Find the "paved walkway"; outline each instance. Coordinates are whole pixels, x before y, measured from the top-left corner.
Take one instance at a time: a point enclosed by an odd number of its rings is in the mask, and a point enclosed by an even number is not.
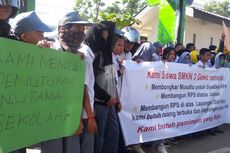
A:
[[[216,136],[206,135],[202,136],[201,139],[193,139],[195,138],[186,139],[179,141],[178,144],[170,146],[168,149],[168,153],[230,153],[230,124],[229,124],[221,127],[221,128],[224,132],[224,134],[217,134]],[[33,150],[29,149],[28,148],[27,153],[40,153],[40,150]],[[145,148],[143,149],[147,152],[145,153],[157,153],[155,152],[157,151],[153,152],[153,150],[149,148]]]

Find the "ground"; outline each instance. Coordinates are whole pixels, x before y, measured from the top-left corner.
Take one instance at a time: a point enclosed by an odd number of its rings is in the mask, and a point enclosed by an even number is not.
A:
[[[168,153],[230,153],[230,129],[230,124],[226,124],[220,128],[220,129],[225,132],[222,134],[218,134],[215,136],[210,135],[206,134],[201,137],[202,138],[197,139],[189,137],[178,141],[178,144],[171,145],[168,149]],[[146,152],[147,153],[156,153],[158,152],[153,152],[152,148],[147,147],[143,147]],[[26,152],[28,153],[40,153],[40,151],[38,150],[31,150],[31,149]],[[134,153],[136,153],[133,151],[129,151]]]

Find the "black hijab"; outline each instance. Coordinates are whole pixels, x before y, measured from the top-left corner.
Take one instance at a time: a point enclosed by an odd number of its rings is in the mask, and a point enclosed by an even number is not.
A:
[[[107,27],[108,31],[108,36],[106,49],[104,53],[103,52],[104,56],[104,66],[107,65],[109,65],[113,63],[112,58],[112,49],[114,36],[115,32],[114,34],[116,26],[116,24],[114,22],[110,21],[103,21],[100,23]]]
[[[86,33],[86,37],[84,43],[85,44],[89,46],[92,50],[94,53],[95,54],[99,52],[104,52],[106,49],[107,44],[105,39],[104,39],[102,35],[103,31],[108,31],[106,27],[104,25],[100,24],[96,24],[94,25],[89,27]]]

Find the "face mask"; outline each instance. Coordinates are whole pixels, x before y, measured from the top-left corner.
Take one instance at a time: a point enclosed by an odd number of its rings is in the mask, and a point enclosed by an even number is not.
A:
[[[220,59],[219,62],[220,66],[224,66],[225,62],[225,60],[224,59]]]
[[[68,52],[76,53],[82,42],[84,41],[85,37],[85,33],[83,32],[76,32],[70,31],[66,31],[62,33],[60,37],[62,47],[66,50],[64,51],[70,51]]]

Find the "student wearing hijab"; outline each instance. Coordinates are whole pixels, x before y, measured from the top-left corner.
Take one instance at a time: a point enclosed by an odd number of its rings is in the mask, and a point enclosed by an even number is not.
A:
[[[115,27],[115,23],[109,21],[105,21],[101,23],[106,26],[108,30],[106,43],[105,44],[105,48],[101,48],[99,52],[95,54],[94,67],[95,84],[94,87],[95,97],[94,108],[96,113],[95,116],[98,130],[95,137],[94,153],[117,153],[118,148],[119,134],[119,126],[117,112],[117,106],[121,103],[117,93],[116,82],[116,77],[114,73],[114,68],[112,58],[112,46],[113,38]]]
[[[219,52],[215,57],[215,61],[213,67],[216,68],[226,67],[226,61],[225,58],[226,60],[226,55],[225,55],[221,52]]]
[[[189,52],[186,52],[182,53],[182,54],[179,58],[177,62],[178,63],[187,64],[191,64],[192,63],[190,53]]]
[[[85,55],[86,65],[85,86],[84,89],[83,109],[82,120],[84,128],[83,131],[79,137],[79,143],[78,145],[80,149],[80,153],[93,153],[94,151],[94,136],[97,131],[97,127],[95,118],[94,114],[94,86],[95,80],[93,66],[93,62],[95,58],[95,54],[101,50],[103,50],[103,46],[105,46],[107,37],[107,31],[106,27],[100,24],[96,24],[90,27],[89,27],[86,33],[86,38],[84,42],[78,50]]]
[[[153,61],[153,55],[156,51],[156,49],[153,45],[153,44],[149,42],[146,42],[142,44],[138,49],[135,54],[134,54],[132,59],[134,60],[138,60],[139,62],[139,60],[144,61]]]

